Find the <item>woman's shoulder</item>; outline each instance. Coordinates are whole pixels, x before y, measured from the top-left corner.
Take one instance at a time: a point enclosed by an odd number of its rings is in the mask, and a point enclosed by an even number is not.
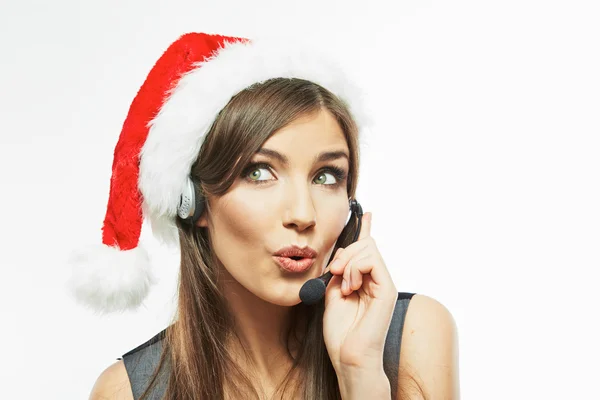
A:
[[[92,389],[89,399],[94,400],[106,399],[113,400],[134,400],[126,369],[123,360],[118,360],[103,371],[97,379]]]
[[[405,320],[405,328],[411,328],[412,330],[408,332],[409,336],[414,334],[417,330],[422,331],[421,334],[428,332],[432,334],[437,334],[441,337],[445,337],[451,334],[456,334],[456,325],[454,319],[450,311],[439,301],[431,297],[421,294],[407,294],[399,293],[398,300],[406,295],[410,295],[410,302],[407,308],[407,314]]]
[[[163,330],[145,342],[124,354],[121,359],[108,366],[100,375],[97,379],[90,396],[90,400],[110,399],[111,400],[135,400],[134,391],[138,392],[142,385],[144,384],[158,362],[162,345],[166,330]]]
[[[169,367],[168,363],[161,362],[165,345],[166,328],[145,342],[133,349],[122,355],[125,369],[127,373],[131,389],[134,399],[138,399],[146,390],[152,381],[155,374],[157,374],[155,382],[151,390],[151,398],[161,398],[166,386],[167,378]]]
[[[456,324],[453,316],[449,310],[439,301],[431,297],[421,294],[414,294],[411,298],[410,302],[407,306],[406,314],[404,324],[404,331],[403,350],[407,356],[424,348],[430,348],[429,352],[433,352],[446,355],[447,352],[455,349],[457,334]]]
[[[148,340],[123,355],[123,358],[138,356],[142,354],[146,354],[151,353],[155,355],[159,353],[162,348],[163,340],[166,334],[166,328],[158,333]]]
[[[418,378],[421,385],[433,398],[457,398],[458,392],[458,337],[456,324],[453,315],[442,303],[431,297],[416,293],[411,299],[407,308],[403,331],[402,348],[400,356],[400,368],[412,371],[414,377]]]

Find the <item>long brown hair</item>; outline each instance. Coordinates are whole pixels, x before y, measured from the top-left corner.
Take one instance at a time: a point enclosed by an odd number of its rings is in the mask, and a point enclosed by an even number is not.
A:
[[[161,373],[169,378],[164,398],[181,400],[194,399],[223,399],[232,395],[238,398],[261,398],[262,392],[251,383],[257,381],[250,371],[241,370],[226,345],[226,339],[233,336],[233,319],[219,285],[219,270],[207,229],[190,226],[178,221],[181,256],[177,311],[172,325],[167,328],[160,363],[146,393],[141,398],[145,398]],[[213,122],[191,172],[192,179],[200,184],[205,195],[219,196],[225,194],[240,175],[254,154],[271,135],[299,117],[325,109],[335,117],[345,135],[349,149],[350,165],[347,187],[348,198],[354,197],[357,185],[359,160],[358,129],[345,103],[323,87],[305,80],[277,78],[250,87],[234,96]],[[301,304],[292,307],[292,325],[288,333],[289,343],[296,341],[298,350],[294,358],[288,345],[288,353],[293,360],[292,368],[278,387],[274,397],[311,399],[340,399],[337,378],[324,344],[322,319],[324,311],[324,301],[312,306]],[[340,236],[334,250],[349,245],[356,227],[352,219]],[[296,333],[299,325],[304,333],[298,337]]]

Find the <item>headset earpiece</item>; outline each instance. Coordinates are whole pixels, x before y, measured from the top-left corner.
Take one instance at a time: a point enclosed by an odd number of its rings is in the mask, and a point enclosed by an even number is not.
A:
[[[350,199],[349,203],[350,209],[350,211],[356,215],[359,219],[362,218],[363,214],[363,211],[361,206],[356,199]]]
[[[185,222],[192,225],[196,223],[202,214],[205,208],[205,199],[201,192],[199,185],[195,184],[189,176],[184,189],[184,190],[180,198],[180,203],[178,207],[178,216]]]
[[[351,199],[350,202],[350,209],[351,213],[355,215],[357,219],[356,223],[357,225],[352,242],[352,243],[356,242],[360,233],[362,227],[362,223],[363,211],[361,206],[356,199]]]

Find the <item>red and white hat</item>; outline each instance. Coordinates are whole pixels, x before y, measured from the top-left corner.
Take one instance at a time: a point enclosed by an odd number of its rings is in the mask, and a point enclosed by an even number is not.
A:
[[[73,271],[68,285],[79,302],[99,312],[110,312],[136,308],[144,299],[155,280],[151,271],[149,256],[139,244],[143,218],[147,218],[151,225],[153,234],[167,243],[177,243],[177,229],[175,223],[178,206],[193,164],[196,160],[205,136],[216,116],[236,94],[253,84],[280,77],[306,79],[325,87],[346,102],[360,127],[364,122],[359,113],[362,109],[361,94],[339,67],[327,61],[327,57],[303,46],[274,38],[267,40],[253,40],[200,33],[187,33],[170,45],[153,67],[131,105],[115,149],[107,210],[103,226],[102,245],[76,251],[71,260]]]

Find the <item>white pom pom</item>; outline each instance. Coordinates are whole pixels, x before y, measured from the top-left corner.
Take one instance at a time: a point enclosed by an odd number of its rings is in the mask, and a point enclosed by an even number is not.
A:
[[[155,279],[150,268],[150,262],[147,252],[139,246],[133,249],[124,251],[117,248],[104,245],[96,245],[74,252],[69,261],[72,268],[72,272],[68,284],[69,289],[79,303],[101,313],[107,313],[137,308],[146,297]]]

